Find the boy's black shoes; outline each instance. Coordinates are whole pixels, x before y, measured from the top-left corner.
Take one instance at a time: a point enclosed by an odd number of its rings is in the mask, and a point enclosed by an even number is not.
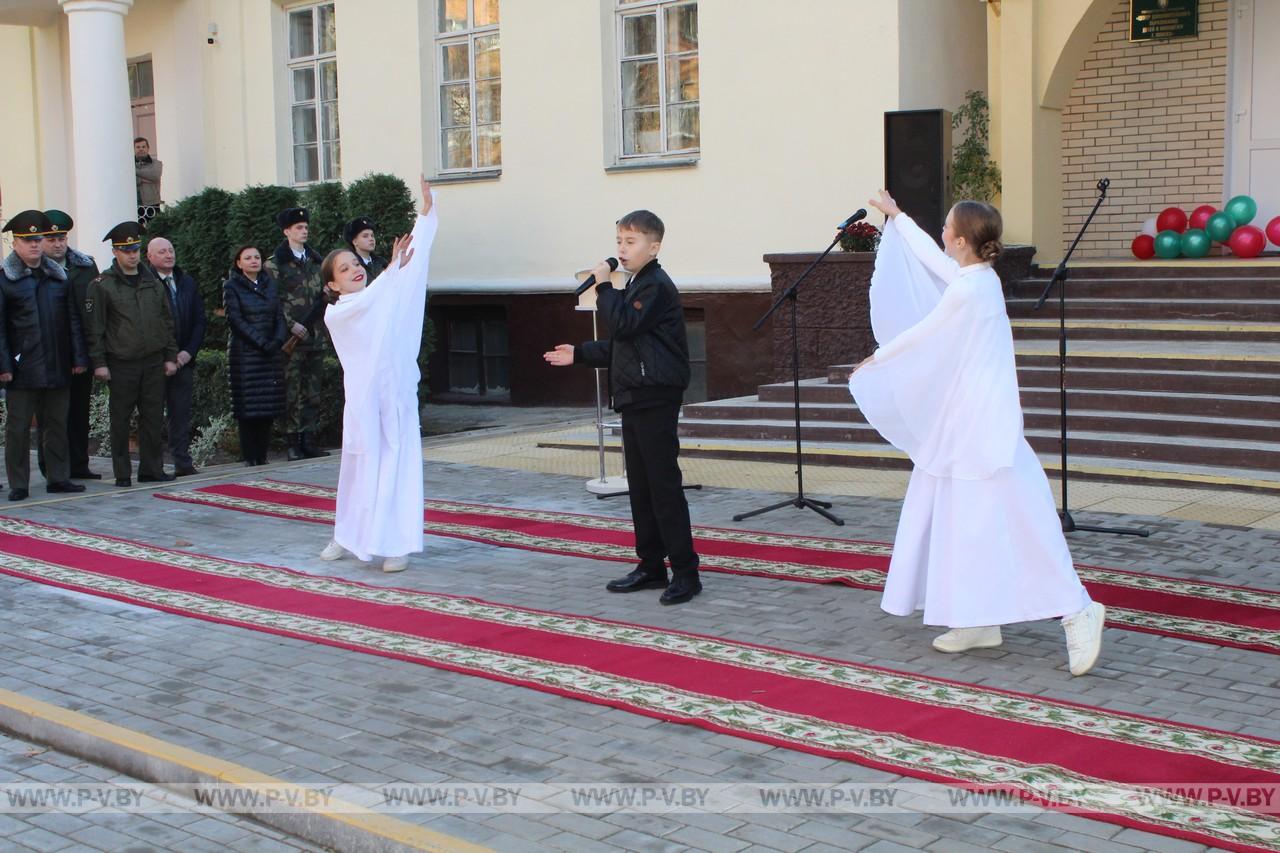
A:
[[[88,469],[83,469],[85,470],[74,471],[70,474],[72,479],[88,479],[97,480],[102,479],[102,475],[94,472]]]
[[[654,573],[642,567],[638,567],[622,578],[616,579],[607,583],[606,589],[611,592],[625,593],[643,590],[667,587],[668,584],[665,571],[661,574]]]
[[[115,486],[120,488],[131,487],[132,483],[131,478],[116,478],[115,482]]]
[[[60,482],[51,482],[47,484],[47,492],[52,493],[75,493],[84,492],[86,488],[84,485],[73,483],[69,480]]]
[[[28,489],[22,488],[12,488],[8,494],[8,501],[17,501],[24,500],[28,497],[29,493]]]
[[[178,477],[190,476],[199,474],[199,471],[193,466],[186,466],[175,468],[174,475]]]
[[[693,597],[701,592],[702,586],[696,574],[690,575],[677,575],[659,598],[659,603],[663,605],[671,605],[689,602]]]
[[[169,482],[177,478],[173,474],[162,471],[159,475],[138,475],[138,482]]]

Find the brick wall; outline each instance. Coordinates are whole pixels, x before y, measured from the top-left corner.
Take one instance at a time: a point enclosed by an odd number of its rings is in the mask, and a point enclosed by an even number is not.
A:
[[[1224,189],[1228,0],[1200,0],[1198,37],[1159,42],[1128,42],[1128,0],[1116,0],[1112,13],[1080,71],[1063,114],[1064,249],[1074,237],[1097,198],[1096,183],[1101,176],[1112,179],[1107,199],[1078,249],[1076,257],[1130,257],[1130,240],[1139,232],[1143,221],[1168,206],[1179,206],[1188,211],[1203,203],[1221,206]]]

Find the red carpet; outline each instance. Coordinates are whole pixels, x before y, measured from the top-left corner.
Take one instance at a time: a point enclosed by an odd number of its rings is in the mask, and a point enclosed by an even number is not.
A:
[[[186,615],[493,679],[924,779],[1009,792],[1116,823],[1237,850],[1280,849],[1279,804],[1254,805],[1243,793],[1263,794],[1280,786],[1280,743],[1271,741],[699,635],[490,603],[478,599],[375,586],[163,549],[113,538],[0,517],[0,573]]]
[[[1280,654],[1280,592],[1193,581],[1131,571],[1076,565],[1092,598],[1108,606],[1108,624],[1113,627]],[[818,583],[839,583],[864,589],[881,590],[892,546],[882,543],[695,526],[694,533],[703,571],[733,573]],[[635,562],[630,520],[526,509],[428,500],[424,516],[426,533],[536,551],[622,562]],[[217,485],[190,491],[155,493],[159,498],[332,525],[335,501],[332,489],[305,484],[264,481]]]

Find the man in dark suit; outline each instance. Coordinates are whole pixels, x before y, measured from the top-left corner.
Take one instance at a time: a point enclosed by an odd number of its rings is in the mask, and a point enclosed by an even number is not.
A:
[[[174,323],[177,350],[177,373],[166,379],[166,410],[169,448],[173,461],[175,475],[181,477],[198,473],[190,456],[192,402],[195,360],[204,338],[206,323],[203,301],[197,283],[176,265],[176,252],[171,242],[163,237],[154,237],[148,243],[147,252],[148,262],[164,285]]]

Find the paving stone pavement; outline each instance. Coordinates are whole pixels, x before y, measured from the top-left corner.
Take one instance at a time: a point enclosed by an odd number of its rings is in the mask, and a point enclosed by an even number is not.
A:
[[[0,800],[0,846],[6,853],[100,851],[115,853],[146,853],[163,850],[179,850],[192,853],[291,853],[320,850],[255,822],[235,816],[197,811],[191,801],[192,810],[134,814],[102,805],[87,810],[23,810],[28,805],[10,800],[20,792],[15,786],[55,784],[69,791],[75,786],[128,786],[132,792],[144,787],[137,780],[38,745],[0,734],[0,785],[6,785],[5,797]],[[91,795],[103,795],[101,787],[86,791]]]
[[[1,686],[296,782],[811,782],[894,782],[892,774],[460,674],[181,617],[5,577],[0,579]],[[1280,739],[1280,666],[1274,656],[1108,629],[1102,662],[1088,678],[1069,677],[1061,628],[1051,621],[1009,628],[1004,647],[965,655],[941,655],[928,646],[937,630],[880,612],[876,592],[706,572],[703,594],[688,606],[660,607],[655,592],[609,596],[602,585],[628,567],[431,536],[406,573],[389,576],[351,559],[323,564],[316,555],[329,537],[327,527],[163,501],[137,490],[43,505],[6,508],[9,515],[198,552],[381,584],[480,597],[491,601],[691,631]],[[908,814],[835,815],[757,814],[503,814],[399,815],[437,830],[503,850],[799,850],[992,849],[1201,850],[1200,845],[1047,811],[1036,816]],[[1175,519],[1114,516],[1107,523],[1140,523],[1156,532],[1147,540],[1078,533],[1070,541],[1077,561],[1272,588],[1280,587],[1276,532],[1209,525]],[[425,480],[428,497],[627,517],[626,499],[596,500],[576,478],[432,461],[428,445]],[[834,510],[849,522],[838,529],[813,513],[789,508],[751,519],[742,528],[891,541],[900,504],[887,499],[839,497]],[[758,491],[710,489],[690,494],[694,523],[733,527],[731,515],[787,497]],[[335,486],[336,458],[266,472],[277,478]],[[263,477],[259,468],[236,477]]]

